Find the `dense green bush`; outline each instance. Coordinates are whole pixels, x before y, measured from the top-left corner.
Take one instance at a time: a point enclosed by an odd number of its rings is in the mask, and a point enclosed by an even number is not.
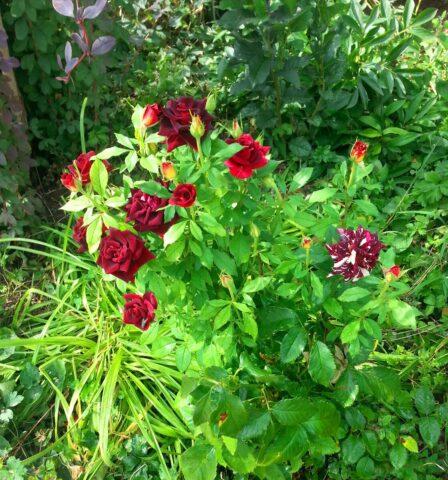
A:
[[[59,72],[50,50],[61,52],[71,27],[40,0],[8,0],[11,10],[5,17],[11,32],[28,15],[25,39],[13,41],[12,49],[30,59],[30,83],[18,72],[31,118],[33,145],[42,168],[49,161],[59,177],[61,161],[68,166],[62,179],[71,192],[63,209],[71,214],[66,229],[45,229],[45,239],[1,238],[1,277],[14,280],[15,289],[2,285],[0,305],[11,305],[29,271],[39,270],[24,255],[44,265],[6,316],[8,323],[0,332],[0,479],[109,478],[206,480],[379,479],[433,480],[447,477],[448,368],[447,341],[448,260],[446,128],[446,38],[444,18],[411,2],[286,1],[198,2],[132,2],[116,0],[97,23],[99,31],[115,35],[118,46],[105,58],[79,66],[68,86],[52,80]],[[355,231],[361,225],[384,243],[377,266],[374,254],[356,284],[337,275],[329,278],[333,263],[350,277],[348,266],[380,244],[363,230],[357,244],[331,258],[326,246],[339,241],[338,227]],[[186,108],[134,107],[136,102],[165,102],[181,90],[189,94],[211,92],[206,108],[216,111],[213,130],[203,102],[180,101]],[[239,140],[242,129],[256,137],[257,126],[265,132],[258,142],[271,145],[271,158],[255,144],[257,169],[248,168]],[[33,19],[33,7],[49,22],[48,50],[35,55],[31,40],[41,24]],[[86,139],[78,149],[80,103],[87,92]],[[116,278],[109,262],[120,262],[128,247],[136,254]],[[129,265],[149,257],[141,244],[157,256],[130,273]],[[371,143],[364,158],[364,145],[349,149],[358,136]],[[38,59],[47,54],[52,69],[49,77]],[[194,116],[196,143],[190,133],[190,114],[198,115],[207,128]],[[124,235],[130,242],[118,252],[114,250]],[[138,218],[150,221],[149,231],[140,228]],[[174,130],[170,118],[180,122],[182,134]],[[42,102],[43,88],[52,101]],[[154,207],[147,218],[146,201]]]
[[[428,150],[428,144],[442,135],[445,148],[446,136],[447,85],[445,75],[448,42],[442,18],[435,20],[436,9],[417,10],[413,1],[407,1],[405,7],[395,7],[387,0],[371,6],[366,2],[339,0],[328,1],[246,2],[223,0],[219,5],[224,10],[219,23],[234,34],[233,49],[227,49],[219,67],[220,76],[227,82],[236,108],[243,117],[254,118],[258,127],[266,130],[282,157],[302,162],[311,159],[315,163],[323,160],[318,148],[327,145],[339,148],[358,136],[373,142],[375,153],[380,153],[396,171],[409,168],[412,157]]]

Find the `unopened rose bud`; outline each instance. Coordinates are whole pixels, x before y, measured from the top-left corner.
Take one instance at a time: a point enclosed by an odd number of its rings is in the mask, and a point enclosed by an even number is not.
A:
[[[233,288],[234,284],[233,279],[230,275],[226,274],[220,274],[220,281],[223,287],[229,289]]]
[[[144,111],[143,114],[143,123],[145,127],[149,127],[155,124],[159,121],[159,117],[161,113],[161,109],[157,103],[155,103],[146,106]]]
[[[250,226],[250,233],[253,238],[258,238],[260,235],[260,231],[258,227],[253,223],[251,223]]]
[[[190,127],[190,133],[194,138],[198,140],[204,135],[205,131],[205,127],[199,116],[195,115],[193,115]]]
[[[243,131],[239,124],[237,119],[234,119],[233,121],[231,133],[234,138],[239,138],[243,133]]]
[[[386,281],[390,282],[394,280],[394,278],[399,278],[401,271],[400,267],[397,265],[395,265],[386,271],[385,275]]]
[[[215,111],[217,105],[216,98],[215,94],[211,93],[207,98],[206,104],[205,109],[206,107],[207,112],[212,113]]]
[[[310,239],[311,238],[305,237],[302,242],[302,247],[307,250],[309,250],[311,248],[312,240]]]
[[[354,162],[359,163],[357,164],[362,163],[365,156],[367,152],[368,146],[369,145],[361,141],[357,140],[354,144],[352,148],[350,153],[350,157]]]
[[[220,426],[227,420],[228,416],[229,415],[225,412],[224,412],[219,415],[218,424]]]
[[[155,154],[156,153],[158,149],[157,144],[153,143],[150,143],[148,144],[150,152],[153,154]]]
[[[164,178],[164,179],[168,180],[172,180],[177,177],[176,176],[177,173],[173,163],[171,162],[162,162],[161,167],[161,171]]]

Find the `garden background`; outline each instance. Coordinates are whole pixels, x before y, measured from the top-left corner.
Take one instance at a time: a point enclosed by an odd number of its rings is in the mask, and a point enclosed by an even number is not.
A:
[[[114,47],[79,64],[68,83],[61,82],[57,54],[67,61],[66,43],[78,26],[48,0],[5,0],[0,7],[0,363],[0,478],[10,478],[260,479],[421,479],[448,478],[447,445],[447,295],[448,102],[446,2],[370,0],[176,0],[112,0],[87,22],[89,35],[114,37]],[[109,159],[122,186],[94,189],[106,204],[157,173],[153,162],[173,161],[181,181],[204,185],[197,195],[202,209],[196,218],[192,208],[177,211],[184,229],[171,230],[170,241],[146,240],[164,255],[159,266],[140,271],[135,284],[136,292],[154,291],[159,301],[156,320],[147,332],[121,327],[123,296],[134,288],[104,276],[89,253],[79,254],[71,232],[79,213],[60,210],[70,193],[59,181],[64,168],[81,153],[83,130],[87,149],[98,153],[117,144],[129,153]],[[236,126],[270,148],[270,163],[242,185],[228,182],[203,162],[197,177],[192,172],[197,155],[180,148],[167,155],[156,136],[146,143],[160,145],[150,156],[141,143],[138,105],[161,104],[182,96],[207,99],[221,137]],[[332,265],[324,245],[338,241],[337,226],[355,229],[360,225],[377,234],[385,246],[373,274],[354,285],[327,276]],[[204,143],[205,156],[221,165],[228,158],[225,147],[212,133]],[[369,144],[362,167],[352,168],[351,147],[357,139]],[[246,208],[247,220],[232,213],[231,204]],[[165,194],[147,181],[147,194]],[[73,50],[79,57],[80,45],[73,38]]]

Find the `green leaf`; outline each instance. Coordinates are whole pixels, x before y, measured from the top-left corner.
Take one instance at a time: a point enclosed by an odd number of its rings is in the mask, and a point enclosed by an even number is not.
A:
[[[408,304],[400,300],[396,299],[391,299],[388,303],[389,308],[392,322],[395,327],[406,329],[416,329],[416,310]]]
[[[124,146],[130,149],[133,149],[134,147],[134,143],[132,142],[136,142],[136,141],[124,135],[117,133],[115,133],[115,136],[119,144]]]
[[[140,163],[141,167],[148,171],[152,173],[158,173],[159,171],[159,163],[157,158],[153,155],[148,155],[150,156],[140,158]]]
[[[199,216],[199,221],[204,229],[213,234],[223,237],[227,236],[227,233],[224,227],[220,224],[217,221],[213,216],[205,212],[200,212],[198,216]]]
[[[419,430],[423,440],[430,448],[434,447],[437,443],[441,433],[441,427],[438,421],[435,417],[424,417],[419,420]]]
[[[355,321],[351,322],[344,327],[340,335],[340,336],[342,343],[350,343],[356,340],[358,337],[359,330],[360,330],[361,323],[360,319]]]
[[[406,448],[405,450],[404,446],[399,443],[398,443],[394,445],[390,451],[389,456],[392,466],[397,470],[401,469],[406,463],[408,458],[408,454]]]
[[[118,147],[110,147],[97,154],[92,158],[94,158],[102,160],[107,159],[114,157],[119,156],[125,153],[129,152],[129,150]]]
[[[182,372],[185,372],[189,366],[191,362],[192,356],[189,348],[185,345],[184,345],[177,348],[176,353],[176,365],[178,369]]]
[[[99,438],[99,448],[101,456],[106,465],[111,465],[108,446],[109,440],[109,432],[113,430],[110,427],[110,422],[115,396],[115,392],[120,369],[121,367],[122,354],[120,350],[114,355],[103,384],[103,390],[99,412],[98,428]]]
[[[302,169],[296,174],[294,176],[291,183],[291,189],[299,189],[303,187],[310,179],[312,176],[314,168],[310,167],[306,167]]]
[[[91,200],[84,196],[79,196],[69,201],[61,207],[62,210],[70,212],[78,212],[83,210],[89,207],[93,206]]]
[[[314,272],[311,272],[310,275],[311,285],[313,292],[316,297],[320,299],[323,298],[323,286],[320,280]]]
[[[193,221],[190,221],[189,225],[190,231],[194,238],[200,242],[203,240],[203,236],[201,228]]]
[[[239,441],[235,438],[230,437],[223,435],[221,438],[228,451],[229,451],[231,455],[234,455],[236,451],[238,442]]]
[[[356,467],[356,471],[358,475],[362,478],[371,479],[375,477],[375,465],[373,461],[370,457],[364,456],[366,457],[361,458],[357,464]]]
[[[407,27],[410,25],[415,5],[413,0],[407,0],[405,6],[403,14],[404,26]]]
[[[239,432],[238,437],[244,440],[249,439],[256,438],[264,434],[271,422],[271,414],[267,411],[250,411],[248,417],[248,422],[244,425],[243,429]]]
[[[271,277],[258,277],[254,279],[246,281],[246,282],[243,288],[243,293],[254,293],[259,291],[262,290],[268,286],[272,279]]]
[[[88,225],[86,233],[86,240],[88,247],[89,253],[94,253],[98,248],[101,240],[103,229],[103,221],[101,217],[102,216],[98,216]]]
[[[339,301],[344,302],[353,302],[359,300],[368,296],[372,294],[369,290],[359,287],[353,287],[346,290],[338,297]]]
[[[153,180],[149,180],[140,185],[139,186],[139,187],[143,192],[148,194],[157,196],[161,198],[170,198],[171,196],[171,192],[170,192],[162,185],[160,183]]]
[[[308,368],[308,372],[313,380],[321,385],[328,386],[335,373],[336,369],[335,361],[331,352],[325,344],[319,341],[317,341],[313,346],[310,352],[310,356]]]
[[[430,21],[435,17],[437,13],[437,9],[433,8],[427,8],[417,15],[412,23],[412,27],[414,27],[422,25],[429,22]]]
[[[363,441],[359,438],[351,435],[342,443],[342,456],[344,463],[349,464],[353,464],[357,463],[360,458],[364,455],[365,451],[365,447]]]
[[[295,360],[303,351],[306,345],[307,341],[307,334],[304,329],[296,327],[290,330],[285,336],[282,341],[280,348],[280,358],[283,363],[289,363]]]
[[[215,449],[209,445],[202,445],[196,444],[184,452],[180,457],[180,468],[186,480],[214,480],[217,472],[217,462]]]
[[[279,423],[283,425],[288,425],[295,426],[304,423],[312,417],[316,412],[312,402],[305,398],[294,398],[290,399],[284,399],[274,405],[272,409],[272,413]]]
[[[308,197],[308,201],[311,203],[321,202],[325,202],[331,198],[336,194],[337,190],[336,188],[329,187],[325,187],[325,188],[315,191]]]
[[[420,414],[425,415],[430,415],[434,411],[435,405],[435,400],[433,394],[430,389],[426,386],[421,386],[416,390],[415,395],[414,402],[415,400],[415,405]]]
[[[238,445],[234,454],[233,455],[227,450],[223,450],[223,455],[224,459],[231,469],[236,472],[243,474],[251,473],[257,465],[257,461],[252,447],[250,447],[245,443],[241,441],[238,441]]]
[[[179,239],[184,232],[185,229],[187,224],[187,221],[182,221],[171,226],[165,234],[163,239],[165,248],[169,245],[175,242]]]
[[[232,312],[231,307],[232,306],[228,305],[227,306],[220,310],[216,316],[215,315],[214,324],[214,329],[217,330],[226,324],[230,320],[232,316]]]
[[[419,452],[418,445],[415,439],[411,436],[404,436],[402,440],[402,445],[409,451],[413,453],[417,453]]]

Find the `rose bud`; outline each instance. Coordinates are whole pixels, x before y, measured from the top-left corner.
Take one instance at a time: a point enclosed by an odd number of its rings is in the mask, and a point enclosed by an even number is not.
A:
[[[84,218],[80,216],[77,220],[73,228],[73,232],[72,239],[79,244],[78,253],[84,253],[87,249],[87,245],[86,238],[87,228],[84,224]]]
[[[359,226],[356,231],[340,228],[338,231],[341,238],[339,242],[335,244],[325,246],[334,262],[332,271],[329,276],[341,274],[346,280],[356,281],[368,275],[377,263],[380,252],[386,246],[379,241],[377,235],[370,232]]]
[[[241,179],[246,179],[252,177],[254,169],[259,169],[267,165],[268,161],[265,155],[269,152],[270,147],[261,145],[258,141],[254,140],[250,134],[244,134],[236,139],[227,139],[226,143],[230,144],[237,143],[245,147],[223,163],[229,168],[229,173],[236,178]]]
[[[177,173],[175,169],[174,164],[171,162],[162,162],[161,166],[161,170],[162,174],[165,179],[170,181],[176,178]]]
[[[61,181],[65,187],[72,191],[77,191],[78,189],[77,183],[83,186],[90,183],[90,170],[93,164],[92,158],[95,154],[94,150],[89,152],[80,154],[73,163],[73,164],[67,167],[69,173],[63,173],[61,177]],[[112,167],[107,160],[102,160],[108,171],[111,171]]]
[[[191,206],[195,203],[196,197],[196,187],[192,184],[179,184],[175,189],[172,194],[171,198],[169,200],[169,204],[186,208]]]
[[[311,238],[305,237],[302,242],[302,247],[307,250],[309,250],[311,248],[312,240],[310,239]]]
[[[221,283],[223,287],[229,289],[233,287],[234,285],[233,279],[230,275],[222,273],[219,277]]]
[[[251,221],[250,226],[250,235],[254,238],[256,239],[257,238],[260,236],[260,231],[258,227],[253,223]]]
[[[354,144],[351,150],[350,154],[350,158],[358,164],[362,162],[367,152],[368,146],[369,145],[361,141],[357,140]]]
[[[212,122],[213,118],[207,111],[205,107],[206,103],[206,99],[198,100],[188,97],[182,97],[175,100],[170,100],[162,111],[160,118],[160,122],[159,135],[166,137],[167,145],[167,151],[169,152],[178,147],[184,145],[189,145],[196,150],[197,142],[190,132],[190,127],[192,120],[192,116],[198,116],[203,124],[205,133],[212,129]]]
[[[401,270],[399,266],[398,265],[394,265],[384,273],[387,281],[390,282],[395,278],[399,278],[401,273]]]
[[[190,133],[195,139],[199,140],[204,135],[205,131],[205,127],[201,120],[199,116],[195,115],[193,115],[190,127]]]
[[[234,119],[233,121],[231,134],[232,134],[233,137],[236,138],[240,137],[243,133],[243,131],[240,126],[237,119]]]
[[[125,207],[127,213],[126,218],[126,222],[134,222],[134,228],[140,232],[152,232],[162,237],[166,232],[170,226],[177,222],[177,217],[170,222],[165,223],[164,216],[164,209],[168,204],[168,200],[157,196],[148,194],[138,189],[132,189],[130,197]]]
[[[155,258],[156,256],[145,247],[143,240],[129,231],[121,231],[115,228],[110,228],[108,235],[101,240],[97,264],[102,267],[107,274],[111,274],[125,281],[133,282],[136,274],[140,267],[149,261]]]
[[[145,127],[149,127],[156,124],[159,120],[159,115],[160,117],[161,110],[160,106],[156,103],[152,104],[148,104],[145,108],[144,112],[143,113],[143,123]]]
[[[155,296],[152,292],[148,292],[143,295],[131,294],[125,294],[124,297],[126,303],[124,307],[123,318],[123,323],[133,325],[143,331],[148,330],[155,317],[155,312],[158,304]]]
[[[217,103],[216,102],[216,95],[212,93],[207,98],[206,104],[205,107],[207,111],[207,112],[212,113],[216,110]]]

